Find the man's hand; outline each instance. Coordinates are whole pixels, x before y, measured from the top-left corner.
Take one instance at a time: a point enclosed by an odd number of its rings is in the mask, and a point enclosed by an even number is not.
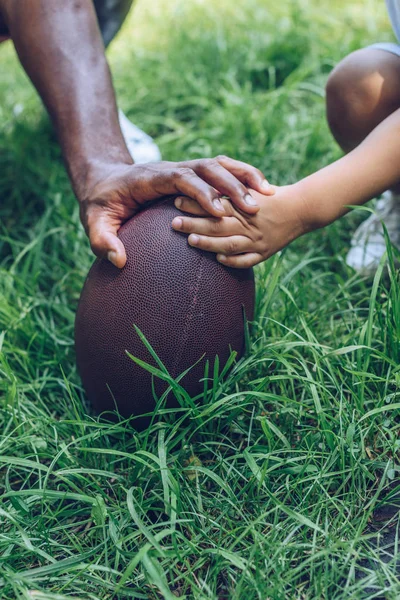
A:
[[[269,196],[262,195],[253,190],[249,191],[261,208],[256,214],[250,215],[236,208],[228,200],[222,200],[226,215],[218,218],[208,216],[201,207],[192,200],[185,198],[177,198],[175,204],[181,211],[197,215],[193,217],[183,215],[174,219],[171,226],[177,231],[190,234],[188,240],[190,245],[203,250],[217,253],[217,260],[227,266],[237,268],[246,268],[251,267],[268,258],[284,247],[296,238],[308,231],[305,205],[295,186],[275,187],[273,195]]]
[[[134,166],[120,129],[114,91],[92,0],[74,2],[39,0],[0,0],[0,15],[12,39],[22,64],[42,98],[56,129],[73,189],[81,205],[81,217],[94,251],[99,256],[107,256],[117,267],[123,267],[126,261],[125,249],[117,237],[118,228],[146,202],[167,195],[182,195],[194,199],[207,213],[217,217],[225,214],[218,197],[225,194],[242,213],[255,214],[258,210],[257,201],[248,194],[248,186],[264,194],[269,194],[269,187],[260,171],[243,163],[224,157],[178,163],[158,163]]]
[[[168,195],[179,195],[192,199],[205,214],[221,217],[226,213],[220,197],[227,195],[242,214],[256,214],[259,209],[258,199],[254,195],[250,195],[247,186],[258,190],[260,199],[265,194],[271,193],[272,188],[259,170],[251,166],[223,156],[213,159],[203,159],[177,163],[169,162],[150,163],[143,165],[133,165],[121,163],[96,165],[88,175],[88,183],[82,188],[76,190],[81,208],[81,219],[89,238],[93,252],[98,256],[108,258],[115,266],[122,268],[126,262],[126,254],[122,242],[117,238],[117,233],[122,224],[130,218],[147,202]]]

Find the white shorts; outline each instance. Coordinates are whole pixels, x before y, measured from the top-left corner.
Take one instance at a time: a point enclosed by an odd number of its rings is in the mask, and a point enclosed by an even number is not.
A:
[[[396,55],[400,57],[400,45],[395,43],[389,42],[384,42],[382,43],[377,43],[367,47],[369,48],[376,49],[380,49],[391,53]]]

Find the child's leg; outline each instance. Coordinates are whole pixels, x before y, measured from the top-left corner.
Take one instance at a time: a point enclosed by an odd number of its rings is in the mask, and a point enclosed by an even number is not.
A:
[[[334,70],[329,78],[326,91],[327,117],[332,134],[345,152],[352,150],[383,120],[400,107],[400,47],[394,44],[383,44],[354,52],[340,63]],[[358,228],[352,239],[352,246],[347,256],[347,264],[363,274],[373,275],[386,249],[381,221],[385,222],[392,242],[400,248],[400,184],[396,188],[384,194],[384,201],[377,204],[377,215],[372,215]]]
[[[393,112],[400,107],[400,57],[387,51],[372,47],[354,52],[342,61],[333,71],[328,81],[326,91],[327,115],[329,125],[333,135],[343,150],[347,152],[355,147],[383,120]]]

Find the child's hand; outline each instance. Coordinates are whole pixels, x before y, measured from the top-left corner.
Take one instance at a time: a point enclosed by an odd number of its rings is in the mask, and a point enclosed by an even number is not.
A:
[[[296,194],[296,186],[276,187],[274,195],[266,196],[250,189],[251,194],[256,200],[260,207],[259,213],[252,215],[247,215],[237,209],[227,200],[222,200],[227,216],[219,218],[210,217],[195,201],[185,197],[176,198],[175,205],[183,211],[197,216],[191,217],[184,215],[174,218],[171,226],[177,231],[189,234],[188,241],[190,245],[203,250],[217,253],[217,260],[227,266],[238,268],[247,268],[255,265],[271,256],[308,230],[306,226],[303,211],[304,204],[302,198]]]

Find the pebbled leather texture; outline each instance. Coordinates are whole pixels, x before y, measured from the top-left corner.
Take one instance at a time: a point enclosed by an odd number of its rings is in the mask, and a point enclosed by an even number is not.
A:
[[[216,261],[215,255],[190,247],[187,242],[187,236],[174,231],[171,226],[172,219],[180,213],[168,199],[152,205],[136,215],[121,227],[119,235],[127,251],[127,264],[121,271],[104,259],[97,259],[90,270],[82,292],[76,316],[75,331],[77,365],[88,398],[97,411],[118,410],[123,416],[138,415],[151,412],[155,405],[152,389],[152,376],[128,357],[126,351],[151,364],[156,365],[132,325],[138,325],[174,379],[201,358],[204,353],[213,366],[215,355],[219,356],[221,368],[229,357],[230,347],[241,354],[244,349],[244,331],[243,306],[248,320],[253,319],[254,299],[254,279],[252,269],[240,270],[226,268]],[[192,396],[201,393],[204,384],[199,381],[204,375],[205,358],[184,377],[181,383]],[[166,389],[166,384],[157,379],[155,388],[158,395]],[[174,398],[168,404],[174,406]]]

